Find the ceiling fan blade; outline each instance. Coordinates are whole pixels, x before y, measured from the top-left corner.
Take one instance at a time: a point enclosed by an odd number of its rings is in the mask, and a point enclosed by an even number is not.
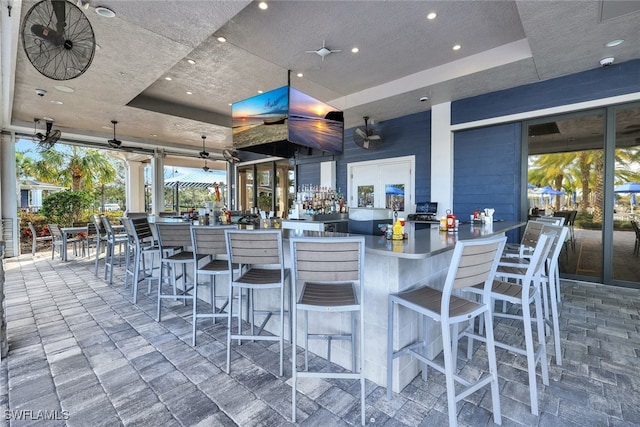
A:
[[[365,138],[363,142],[363,148],[368,149],[369,149],[370,143],[370,142],[369,138]]]
[[[359,136],[363,138],[367,138],[367,132],[365,132],[362,128],[358,127],[359,128],[356,128],[354,132]]]
[[[66,6],[67,0],[52,0],[52,4],[55,15],[57,20],[56,27],[57,32],[59,37],[63,38],[64,31],[66,26]]]
[[[377,134],[373,134],[369,135],[368,139],[371,140],[380,140],[381,138],[381,136]]]

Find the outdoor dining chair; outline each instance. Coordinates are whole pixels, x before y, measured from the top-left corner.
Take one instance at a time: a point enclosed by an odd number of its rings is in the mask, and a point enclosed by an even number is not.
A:
[[[32,239],[32,255],[35,255],[37,243],[44,242],[50,242],[54,239],[53,238],[50,234],[48,235],[38,235],[38,234],[32,222],[28,222],[28,225],[31,233]]]

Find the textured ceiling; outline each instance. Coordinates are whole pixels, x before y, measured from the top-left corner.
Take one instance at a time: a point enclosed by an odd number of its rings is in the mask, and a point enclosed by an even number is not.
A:
[[[15,30],[2,36],[4,104],[2,128],[27,133],[32,131],[34,118],[52,117],[66,139],[86,140],[101,144],[113,136],[110,120],[118,120],[118,136],[125,146],[151,148],[162,145],[169,151],[197,156],[202,147],[201,135],[206,135],[207,150],[220,159],[222,148],[231,148],[231,103],[287,84],[290,69],[292,86],[344,110],[346,128],[361,125],[364,114],[379,121],[428,110],[432,105],[599,67],[600,58],[613,55],[619,63],[640,57],[640,2],[556,1],[270,1],[268,11],[259,10],[256,2],[234,1],[174,0],[92,0],[85,13],[92,25],[99,48],[89,69],[77,79],[57,82],[40,75],[25,56],[19,36],[19,22],[35,2],[13,0],[14,12],[10,19],[3,9],[2,25]],[[117,16],[108,20],[95,14],[95,6],[109,6]],[[323,58],[307,51],[319,49],[325,41],[327,48],[343,50]],[[605,42],[624,38],[624,44],[606,49]],[[73,94],[56,91],[56,84],[74,88]],[[35,96],[36,87],[49,91],[45,97]],[[425,18],[430,11],[439,14],[435,20]],[[215,40],[220,34],[227,38],[226,44]],[[428,102],[419,102],[421,96],[429,96]],[[459,44],[463,47],[455,52],[452,45]],[[62,101],[62,105],[51,104],[52,99]],[[15,50],[14,59],[4,60]],[[361,51],[350,53],[354,45]]]

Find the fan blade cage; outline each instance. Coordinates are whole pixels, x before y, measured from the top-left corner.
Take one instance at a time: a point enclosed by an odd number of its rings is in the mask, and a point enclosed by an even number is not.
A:
[[[27,13],[24,19],[21,32],[24,51],[29,60],[38,71],[45,76],[54,80],[70,80],[83,74],[91,64],[95,53],[95,36],[90,22],[81,10],[71,2],[64,0],[44,0],[35,4]]]

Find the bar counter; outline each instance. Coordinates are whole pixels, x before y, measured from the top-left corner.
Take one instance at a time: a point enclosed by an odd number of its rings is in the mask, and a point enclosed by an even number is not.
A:
[[[436,224],[428,229],[415,230],[408,222],[405,229],[409,238],[403,240],[388,240],[383,236],[365,236],[365,294],[362,299],[365,310],[365,377],[381,386],[386,386],[386,363],[388,319],[388,295],[414,287],[426,285],[442,289],[456,241],[481,238],[502,234],[525,225],[526,222],[500,221],[489,224],[461,224],[457,233],[440,232]],[[421,332],[422,327],[417,315],[403,310],[397,310],[394,325],[395,349],[415,340]],[[399,392],[421,371],[417,360],[402,356],[394,361],[393,390]],[[338,319],[318,313],[309,313],[310,333],[315,325],[322,325],[320,330],[341,333],[350,331],[350,316],[346,313]],[[332,346],[332,361],[350,369],[350,346],[348,341],[333,341]],[[333,236],[344,235],[339,233],[289,230],[283,230],[285,253],[285,262],[290,262],[288,238],[295,236]],[[431,330],[429,335],[432,339],[427,356],[433,359],[442,349],[439,325],[432,322],[427,325]],[[326,358],[326,343],[322,341],[310,341],[310,351]],[[270,303],[277,304],[277,298],[274,293]],[[303,342],[300,334],[298,342]]]

